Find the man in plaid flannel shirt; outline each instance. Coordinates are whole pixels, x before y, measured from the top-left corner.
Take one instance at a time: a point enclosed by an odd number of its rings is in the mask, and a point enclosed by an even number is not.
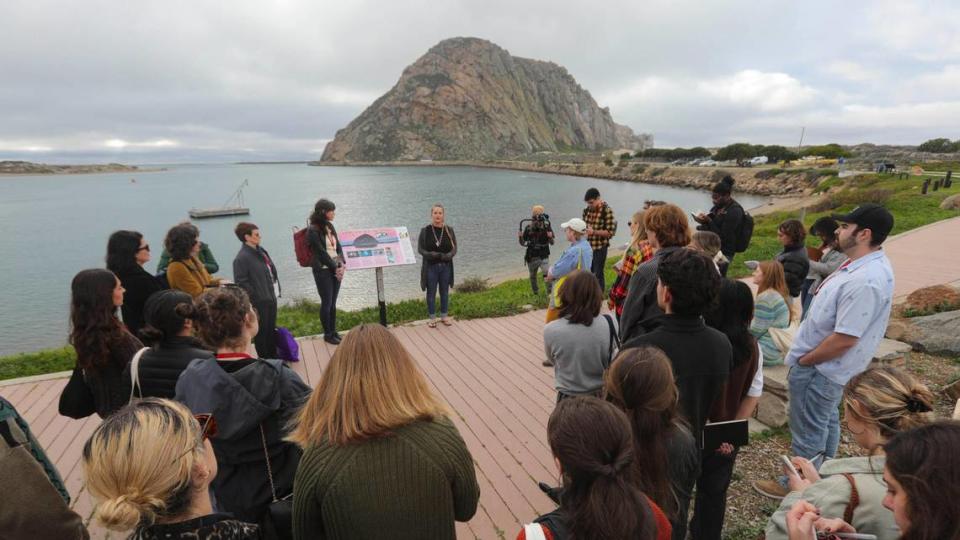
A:
[[[610,241],[616,232],[617,224],[612,209],[600,198],[600,194],[597,188],[589,188],[586,193],[584,199],[588,206],[583,211],[583,219],[588,227],[586,231],[587,237],[593,251],[593,259],[591,271],[598,279],[601,289],[605,291],[604,268]]]

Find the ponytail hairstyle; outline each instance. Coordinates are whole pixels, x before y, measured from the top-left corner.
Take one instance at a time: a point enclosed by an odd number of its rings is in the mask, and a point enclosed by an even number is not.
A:
[[[144,342],[155,346],[176,336],[182,331],[187,319],[176,311],[179,306],[188,306],[192,304],[192,297],[185,292],[173,289],[168,289],[153,293],[148,298],[144,307],[144,314],[145,324],[139,333]]]
[[[104,420],[85,443],[82,456],[86,485],[99,503],[95,510],[95,518],[108,529],[119,531],[131,530],[138,526],[150,526],[160,517],[178,516],[189,508],[191,501],[191,481],[195,465],[202,462],[205,449],[200,432],[201,426],[184,405],[170,400],[154,398],[146,398],[131,403]]]
[[[136,270],[139,266],[136,260],[136,257],[140,247],[140,243],[143,237],[141,233],[134,231],[124,230],[120,230],[111,234],[108,241],[106,259],[106,268],[117,274],[129,273]]]
[[[718,182],[713,186],[712,191],[715,194],[727,196],[731,195],[735,181],[733,177],[729,175],[726,175]]]
[[[635,539],[652,539],[656,537],[656,527],[651,509],[637,481],[629,423],[625,415],[612,404],[593,397],[574,397],[560,401],[548,421],[548,440],[553,454],[562,467],[563,501],[561,508],[565,515],[571,538],[608,540]]]
[[[608,370],[605,379],[605,394],[607,400],[626,413],[629,421],[635,460],[634,467],[637,471],[639,484],[644,492],[670,517],[676,517],[677,505],[671,489],[669,474],[669,458],[665,444],[668,435],[682,424],[677,412],[678,394],[669,360],[661,349],[650,346],[622,349]]]
[[[843,397],[846,413],[855,417],[860,421],[877,427],[884,441],[888,440],[898,433],[930,423],[934,420],[934,398],[929,389],[907,372],[891,366],[876,366],[856,375],[844,386]]]
[[[70,315],[71,327],[69,341],[77,352],[77,365],[83,369],[99,369],[107,366],[111,358],[110,351],[123,340],[125,331],[122,324],[116,316],[116,307],[113,302],[113,295],[118,279],[114,273],[105,269],[87,269],[76,274],[71,284],[71,302]]]
[[[211,350],[245,345],[242,341],[244,328],[247,323],[247,316],[255,313],[246,292],[241,287],[231,286],[207,290],[189,304],[181,304],[174,309],[176,314],[193,321],[199,338]]]
[[[960,498],[960,462],[957,458],[957,450],[960,446],[960,421],[952,420],[932,423],[899,433],[884,445],[886,455],[884,476],[890,475],[906,494],[908,524],[904,527],[900,538],[904,540],[955,540],[960,538],[960,520],[957,516],[957,502]]]

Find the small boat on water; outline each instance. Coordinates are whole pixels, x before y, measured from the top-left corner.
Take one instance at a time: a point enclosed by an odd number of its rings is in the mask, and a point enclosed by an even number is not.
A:
[[[194,219],[199,219],[217,217],[240,215],[249,215],[250,209],[244,206],[243,195],[243,188],[249,186],[249,181],[245,179],[238,188],[225,203],[222,207],[202,209],[194,208],[188,211],[189,216]]]

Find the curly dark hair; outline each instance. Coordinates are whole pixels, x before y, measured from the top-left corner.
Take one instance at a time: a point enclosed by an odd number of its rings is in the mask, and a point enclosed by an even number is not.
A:
[[[703,253],[687,248],[682,248],[668,254],[660,260],[657,271],[657,276],[664,286],[669,288],[672,297],[671,310],[675,315],[701,315],[713,307],[720,289],[720,275],[713,261]]]
[[[323,231],[329,223],[326,216],[327,212],[336,210],[336,206],[333,202],[324,198],[320,198],[315,204],[314,209],[309,218],[311,224]]]
[[[200,340],[208,347],[214,350],[223,347],[242,345],[241,338],[247,315],[252,312],[252,305],[246,292],[239,287],[231,286],[208,290],[195,299],[192,304],[182,304],[176,307],[175,314],[193,320]]]
[[[568,319],[570,323],[591,326],[593,321],[600,313],[603,303],[603,293],[596,278],[592,273],[580,270],[574,270],[561,285],[559,293],[561,304],[559,311],[559,317]]]
[[[189,259],[192,250],[199,236],[199,231],[196,226],[188,222],[184,222],[174,226],[168,231],[164,241],[164,246],[173,261],[183,261]]]
[[[796,219],[790,219],[782,222],[777,229],[790,239],[790,245],[801,245],[804,243],[806,236],[806,231],[802,222]]]
[[[105,269],[89,269],[79,272],[73,279],[71,285],[71,307],[70,312],[71,328],[69,341],[76,351],[78,366],[84,369],[96,369],[104,367],[110,362],[110,350],[124,339],[124,329],[116,314],[117,309],[113,302],[113,293],[118,279],[114,273]]]
[[[749,330],[754,314],[754,300],[752,291],[746,283],[738,280],[722,279],[719,290],[717,302],[712,309],[703,314],[706,324],[718,330],[726,335],[731,343],[734,355],[734,367],[740,366],[744,362],[750,360],[756,353],[756,340]]]
[[[106,259],[106,265],[108,269],[116,274],[128,273],[134,270],[139,266],[136,261],[136,256],[138,252],[143,235],[139,232],[126,230],[120,230],[111,234],[108,241]]]

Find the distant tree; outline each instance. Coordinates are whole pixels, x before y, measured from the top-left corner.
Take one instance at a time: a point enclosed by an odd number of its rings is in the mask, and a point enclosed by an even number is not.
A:
[[[607,166],[613,166],[614,164],[612,160],[613,159],[607,158],[604,159],[604,164]]]
[[[719,149],[716,153],[714,157],[717,161],[739,160],[747,160],[760,155],[759,152],[762,147],[745,143],[734,143]]]
[[[839,144],[831,143],[831,144],[816,146],[812,146],[804,148],[801,153],[802,156],[819,156],[832,159],[852,157],[852,154],[848,151],[842,148]]]
[[[949,153],[960,152],[960,140],[953,142],[946,138],[936,138],[926,141],[918,146],[918,150],[923,152],[938,153]]]
[[[789,161],[797,159],[799,156],[794,152],[780,145],[769,145],[760,147],[759,153],[758,155],[766,156],[771,164],[781,161]]]
[[[710,151],[703,147],[685,148],[678,147],[673,149],[661,148],[654,148],[638,151],[635,155],[636,157],[654,159],[674,160],[683,159],[691,159],[707,157],[711,155]]]
[[[630,160],[632,156],[629,152],[623,152],[619,157],[620,160]]]

